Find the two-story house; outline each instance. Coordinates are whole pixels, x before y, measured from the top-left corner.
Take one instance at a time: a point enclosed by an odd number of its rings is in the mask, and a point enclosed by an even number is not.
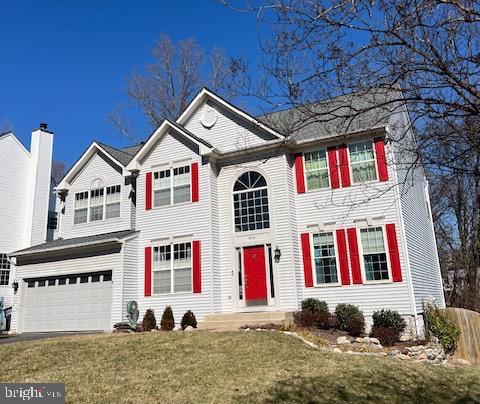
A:
[[[56,199],[51,189],[51,171],[53,140],[53,133],[47,130],[47,124],[40,124],[40,127],[32,132],[30,149],[28,151],[12,131],[0,134],[0,182],[3,190],[0,200],[0,298],[4,298],[4,307],[9,308],[13,305],[14,292],[12,286],[15,280],[15,274],[7,255],[18,250],[45,242],[48,238],[47,233],[49,213],[49,208]]]
[[[413,140],[405,107],[399,104],[393,111],[372,108],[351,120],[347,126],[333,118],[323,125],[315,121],[286,137],[265,122],[285,123],[298,118],[298,111],[287,111],[260,118],[253,117],[204,88],[174,123],[167,120],[142,144],[121,150],[97,143],[91,145],[57,187],[61,202],[59,239],[13,253],[20,285],[12,326],[19,332],[35,331],[111,329],[114,323],[125,319],[127,301],[137,300],[141,316],[151,307],[159,317],[166,305],[172,306],[177,323],[185,311],[191,308],[202,325],[221,329],[225,317],[237,314],[239,319],[279,319],[298,308],[302,299],[312,296],[327,301],[332,311],[338,303],[358,304],[370,322],[373,310],[393,308],[409,319],[412,332],[422,331],[422,300],[432,297],[444,306],[442,286],[424,170],[410,163],[414,158],[400,146]],[[352,95],[351,103],[375,103],[375,97]]]

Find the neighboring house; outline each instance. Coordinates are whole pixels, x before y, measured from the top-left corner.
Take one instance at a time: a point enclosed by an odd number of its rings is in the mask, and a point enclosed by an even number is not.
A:
[[[287,124],[297,117],[299,111],[286,111],[258,119],[244,112],[204,88],[175,122],[166,121],[142,144],[121,150],[94,142],[56,188],[61,199],[58,232],[60,239],[12,253],[20,285],[18,304],[14,305],[13,328],[19,332],[35,331],[111,329],[113,324],[126,319],[126,303],[132,299],[138,302],[141,318],[149,307],[160,317],[166,305],[171,305],[178,323],[185,310],[192,309],[199,321],[210,325],[233,313],[256,312],[271,316],[297,310],[303,298],[314,297],[327,301],[332,311],[339,302],[359,305],[370,322],[373,311],[383,308],[396,310],[411,320],[411,329],[421,331],[422,300],[432,297],[444,306],[442,286],[425,177],[421,167],[413,168],[414,176],[407,176],[411,155],[400,151],[401,142],[413,142],[413,133],[400,131],[408,126],[408,114],[403,106],[385,114],[375,109],[354,119],[346,129],[340,121],[330,120],[328,126],[316,123],[296,131],[287,139],[261,121]],[[359,95],[353,102],[375,102]]]
[[[53,139],[53,133],[47,130],[47,124],[40,124],[40,128],[32,132],[30,151],[26,149],[13,132],[0,134],[0,182],[3,190],[0,200],[0,297],[4,297],[6,308],[12,306],[14,297],[12,284],[16,278],[7,256],[14,251],[45,242],[47,238],[47,221],[50,201],[55,201],[55,197],[51,190],[51,170]]]

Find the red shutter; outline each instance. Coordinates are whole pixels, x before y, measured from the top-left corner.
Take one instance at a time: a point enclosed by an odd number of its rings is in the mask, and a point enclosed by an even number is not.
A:
[[[149,211],[152,207],[152,174],[153,173],[149,172],[146,175],[146,185],[145,190],[146,188],[145,201],[145,209]]]
[[[379,181],[388,181],[388,169],[385,151],[384,138],[375,138],[374,143],[376,158],[377,168],[379,177]]]
[[[152,248],[150,247],[145,247],[145,251],[144,272],[144,296],[151,296],[151,292],[152,270]]]
[[[390,264],[392,273],[393,282],[402,282],[402,276],[400,262],[398,246],[396,232],[394,224],[388,224],[384,227],[386,228],[386,233],[389,251],[390,260]]]
[[[197,164],[196,162],[191,164],[191,192],[192,202],[196,202],[199,201],[199,188],[198,167],[198,162]]]
[[[356,228],[348,228],[347,231],[348,242],[350,255],[351,268],[352,278],[353,284],[362,284],[362,278],[360,266],[360,259],[359,255],[357,237],[357,233]]]
[[[312,264],[310,246],[310,237],[309,233],[301,233],[301,239],[303,258],[304,269],[305,287],[313,287]]]
[[[305,193],[305,186],[304,171],[304,167],[303,154],[300,153],[295,155],[295,163],[294,161],[295,167],[296,177],[297,189],[297,193]]]
[[[350,285],[350,279],[348,265],[347,247],[346,243],[345,230],[341,229],[336,230],[337,246],[339,257],[340,270],[341,278],[341,285]]]
[[[192,241],[192,256],[193,278],[193,293],[201,293],[201,246],[200,241]]]
[[[348,160],[348,154],[347,147],[346,145],[342,145],[338,147],[339,155],[339,162],[341,179],[342,187],[347,187],[351,185],[350,178],[350,174]]]
[[[335,188],[339,188],[340,185],[339,178],[338,170],[337,155],[336,147],[331,147],[327,149],[328,161],[331,186],[331,187],[335,189]]]

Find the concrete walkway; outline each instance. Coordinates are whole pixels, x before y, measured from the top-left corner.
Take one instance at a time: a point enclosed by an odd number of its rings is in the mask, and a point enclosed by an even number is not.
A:
[[[59,332],[37,333],[25,333],[17,335],[0,336],[0,345],[14,343],[18,342],[40,340],[49,338],[82,335],[86,335],[97,334],[101,332],[95,331],[87,331],[85,332]]]

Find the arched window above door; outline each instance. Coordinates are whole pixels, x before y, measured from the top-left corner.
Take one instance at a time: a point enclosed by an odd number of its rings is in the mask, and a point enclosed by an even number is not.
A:
[[[264,177],[258,171],[249,171],[242,174],[235,183],[233,189],[235,231],[240,232],[267,229],[270,227],[269,211],[268,190],[267,183]]]

